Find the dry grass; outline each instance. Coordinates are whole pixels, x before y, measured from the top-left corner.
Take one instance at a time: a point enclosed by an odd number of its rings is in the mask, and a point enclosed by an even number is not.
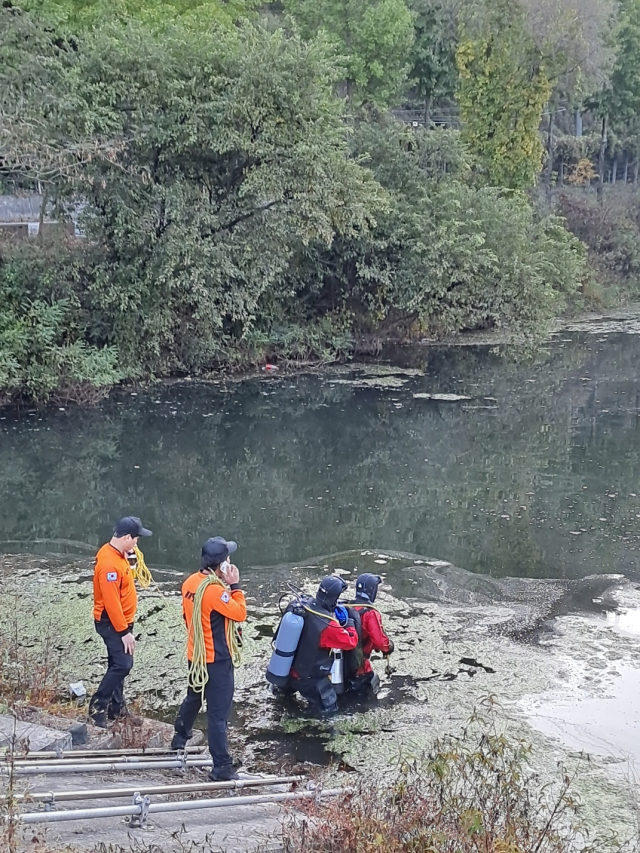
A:
[[[2,588],[2,611],[0,615],[0,703],[10,707],[19,702],[50,708],[63,694],[63,685],[61,681],[62,662],[68,653],[68,648],[59,636],[59,629],[55,624],[46,622],[41,625],[37,642],[26,641],[23,626],[24,613],[12,602],[19,595],[10,589]]]
[[[350,795],[292,811],[284,822],[283,832],[285,853],[592,853],[596,850],[638,850],[635,839],[592,838],[581,817],[581,805],[573,791],[574,777],[561,768],[555,781],[545,782],[529,768],[530,747],[520,740],[509,740],[499,731],[491,703],[482,716],[476,714],[461,738],[450,737],[436,742],[431,750],[421,755],[403,757],[391,780],[377,783],[363,778]]]

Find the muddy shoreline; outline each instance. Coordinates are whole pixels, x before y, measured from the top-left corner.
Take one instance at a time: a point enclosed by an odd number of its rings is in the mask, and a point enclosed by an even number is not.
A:
[[[441,561],[403,554],[360,552],[325,558],[322,565],[279,567],[272,584],[248,589],[249,616],[245,632],[244,663],[237,673],[236,699],[230,734],[232,749],[250,773],[308,769],[338,778],[355,771],[387,776],[401,754],[417,754],[439,736],[460,732],[489,695],[495,697],[506,733],[532,742],[537,770],[551,777],[559,759],[577,770],[576,787],[591,821],[617,832],[627,825],[635,805],[627,779],[640,756],[629,750],[631,727],[617,743],[615,730],[607,731],[606,716],[612,703],[633,716],[640,669],[640,646],[634,620],[640,609],[639,587],[619,576],[597,576],[578,581],[489,578],[469,573]],[[386,674],[381,659],[373,662],[383,681],[378,700],[343,700],[340,714],[327,722],[308,718],[303,702],[275,700],[262,676],[270,653],[270,638],[277,621],[277,601],[286,577],[310,588],[324,572],[340,570],[349,581],[356,562],[360,570],[375,568],[385,574],[380,606],[397,650],[392,659],[393,672]],[[90,561],[86,558],[5,556],[1,618],[5,628],[18,618],[25,647],[57,636],[61,684],[82,678],[90,692],[103,671],[102,651],[90,620]],[[142,712],[170,723],[185,686],[184,641],[176,579],[164,579],[153,590],[142,593],[136,631],[139,643],[127,690]]]
[[[120,393],[145,392],[158,387],[185,386],[192,384],[209,385],[222,388],[258,378],[272,379],[305,375],[330,375],[337,372],[370,370],[379,368],[390,373],[401,373],[404,366],[425,361],[429,352],[435,349],[479,348],[498,349],[516,346],[516,352],[521,345],[511,339],[507,330],[476,330],[438,338],[413,339],[371,336],[357,341],[348,361],[293,361],[274,358],[274,365],[244,367],[236,369],[227,368],[201,375],[175,375],[152,381],[122,383],[109,389],[104,395],[98,395],[89,404],[65,403],[63,408],[86,408]],[[613,333],[640,334],[640,304],[634,304],[598,312],[586,312],[561,318],[549,327],[548,343],[563,332],[578,332],[596,335]],[[9,415],[39,408],[44,409],[64,405],[57,400],[38,408],[31,403],[0,401],[0,414]],[[527,350],[527,358],[533,354]]]

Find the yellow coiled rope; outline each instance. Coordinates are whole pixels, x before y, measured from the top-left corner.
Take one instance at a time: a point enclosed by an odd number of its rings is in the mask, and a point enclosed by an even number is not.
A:
[[[193,651],[188,680],[188,684],[195,692],[203,694],[208,680],[206,649],[202,619],[202,603],[205,591],[209,585],[219,585],[227,589],[225,584],[213,573],[207,576],[200,584],[194,596],[192,621],[190,630],[193,638]],[[238,623],[226,617],[225,635],[233,666],[238,667],[241,662],[241,637]]]
[[[139,584],[142,589],[148,589],[153,582],[152,574],[146,564],[143,553],[136,545],[134,549],[136,557],[136,565],[132,567],[132,573],[134,578]]]

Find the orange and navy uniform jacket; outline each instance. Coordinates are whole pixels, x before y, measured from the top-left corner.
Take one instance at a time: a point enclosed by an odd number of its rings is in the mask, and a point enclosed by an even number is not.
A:
[[[350,626],[346,627],[341,627],[337,622],[333,622],[322,631],[320,636],[319,647],[323,649],[336,649],[345,651],[349,651],[355,649],[358,643],[358,635],[355,627]]]
[[[230,588],[217,584],[208,584],[203,597],[201,617],[206,649],[206,660],[208,664],[230,659],[231,655],[227,643],[226,632],[228,621],[245,622],[247,612],[244,594],[235,583]],[[191,629],[193,614],[193,605],[196,593],[201,584],[207,579],[208,575],[200,571],[188,577],[182,585],[183,614],[188,632],[188,641],[187,656],[190,662],[193,657],[193,633]]]
[[[131,568],[126,557],[109,543],[101,547],[97,554],[93,580],[94,598],[94,621],[108,620],[116,632],[121,636],[127,634],[134,622],[137,606],[137,594]]]

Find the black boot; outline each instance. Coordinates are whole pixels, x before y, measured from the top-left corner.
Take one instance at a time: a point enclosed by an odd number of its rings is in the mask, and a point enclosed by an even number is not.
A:
[[[215,782],[222,781],[229,781],[238,780],[240,777],[235,771],[232,765],[227,765],[219,767],[214,767],[212,771],[209,775],[210,780]]]
[[[107,714],[108,720],[113,721],[126,718],[131,717],[131,714],[125,705],[120,708],[115,707],[110,705],[107,710]]]
[[[107,714],[105,712],[95,711],[89,714],[89,719],[93,725],[99,728],[106,729],[109,727],[109,722],[107,718]]]

